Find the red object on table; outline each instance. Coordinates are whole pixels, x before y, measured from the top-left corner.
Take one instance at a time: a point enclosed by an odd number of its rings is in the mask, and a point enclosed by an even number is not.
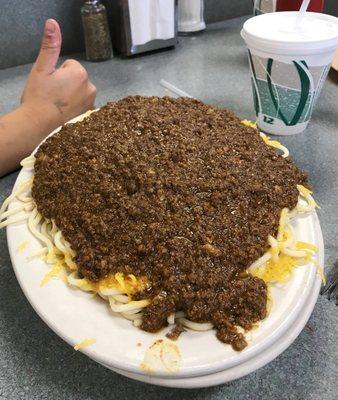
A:
[[[302,0],[277,0],[277,4],[276,11],[297,11],[299,10],[302,3]],[[322,12],[323,10],[324,4],[324,0],[311,0],[308,7],[307,11],[316,12]]]

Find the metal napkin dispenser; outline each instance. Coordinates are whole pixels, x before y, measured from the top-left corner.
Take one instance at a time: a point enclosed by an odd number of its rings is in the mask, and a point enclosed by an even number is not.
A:
[[[104,3],[107,9],[108,19],[111,35],[113,48],[123,55],[130,56],[154,50],[175,46],[177,43],[177,0],[105,0]]]

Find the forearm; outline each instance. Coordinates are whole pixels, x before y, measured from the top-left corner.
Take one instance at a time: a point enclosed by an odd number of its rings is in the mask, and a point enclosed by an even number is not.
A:
[[[1,117],[0,118],[0,176],[1,176],[19,167],[19,164],[22,159],[28,156],[47,134],[57,127],[58,122],[53,114],[48,119],[45,114],[41,119],[41,115],[46,113],[46,110],[35,110],[25,105],[21,105],[19,108]]]

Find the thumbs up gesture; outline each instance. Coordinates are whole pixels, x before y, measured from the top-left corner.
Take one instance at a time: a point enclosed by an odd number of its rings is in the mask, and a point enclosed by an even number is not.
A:
[[[60,28],[57,22],[52,19],[48,19],[45,24],[44,32],[39,54],[33,66],[26,84],[21,100],[21,105],[36,123],[38,125],[48,126],[51,131],[76,116],[88,110],[94,108],[94,104],[96,93],[96,88],[89,80],[88,75],[85,69],[79,62],[70,59],[65,61],[58,69],[56,66],[59,58],[62,40]]]

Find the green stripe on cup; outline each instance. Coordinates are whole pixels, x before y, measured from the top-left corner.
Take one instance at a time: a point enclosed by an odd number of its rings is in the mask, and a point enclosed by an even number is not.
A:
[[[267,82],[271,99],[276,111],[278,117],[283,121],[285,125],[290,126],[296,125],[300,120],[305,111],[306,107],[310,107],[309,101],[310,95],[310,80],[308,75],[304,69],[301,65],[302,65],[308,70],[307,64],[303,61],[298,62],[293,60],[294,65],[297,70],[299,77],[301,86],[300,89],[300,97],[297,108],[293,117],[288,119],[285,115],[281,108],[282,104],[279,100],[278,90],[277,89],[278,85],[273,85],[271,77],[272,73],[273,59],[269,58],[267,64]],[[284,107],[290,105],[286,102],[284,102]]]
[[[267,81],[271,99],[274,106],[277,112],[278,117],[287,125],[288,125],[288,123],[281,110],[280,109],[280,105],[278,101],[277,102],[278,93],[276,89],[272,84],[271,74],[272,70],[273,60],[272,58],[269,58],[267,64]],[[274,94],[274,90],[276,91]]]
[[[253,62],[252,57],[250,50],[248,50],[249,62],[252,72],[252,83],[254,102],[254,106],[256,115],[258,115],[259,111],[259,99],[258,97],[259,95],[256,90],[257,82],[256,74]]]
[[[293,63],[297,69],[300,78],[301,84],[301,94],[299,104],[295,114],[289,125],[296,125],[299,121],[305,109],[308,97],[309,97],[310,91],[310,82],[309,78],[307,74],[304,70],[299,64],[298,62],[293,61]],[[306,68],[308,71],[308,67],[305,61],[300,61]]]

